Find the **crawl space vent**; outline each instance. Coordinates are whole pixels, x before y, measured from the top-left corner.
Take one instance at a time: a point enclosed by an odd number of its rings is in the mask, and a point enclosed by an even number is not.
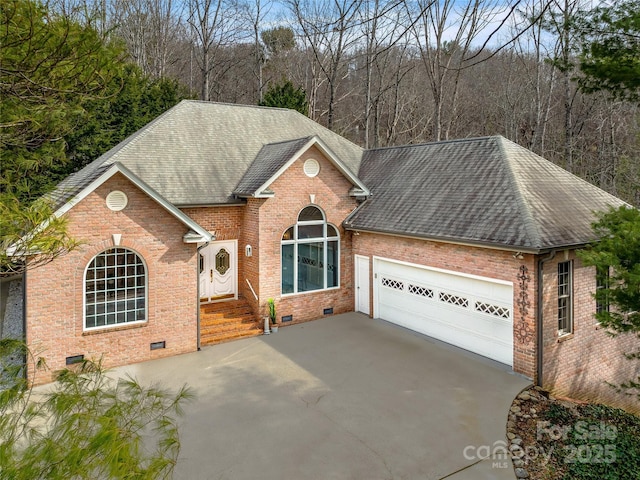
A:
[[[84,355],[80,354],[82,355],[78,355],[66,357],[65,362],[66,365],[72,365],[83,362],[84,360]]]

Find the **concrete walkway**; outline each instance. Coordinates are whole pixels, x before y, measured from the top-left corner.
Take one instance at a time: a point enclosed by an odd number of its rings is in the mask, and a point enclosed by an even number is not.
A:
[[[198,396],[187,408],[181,423],[182,450],[175,477],[181,479],[297,479],[450,479],[454,480],[515,479],[511,462],[502,457],[481,460],[504,444],[507,412],[515,395],[531,382],[511,372],[504,366],[378,320],[352,313],[279,329],[278,333],[205,348],[200,352],[124,367],[117,371],[130,373],[143,383],[159,381],[175,389],[186,382]]]

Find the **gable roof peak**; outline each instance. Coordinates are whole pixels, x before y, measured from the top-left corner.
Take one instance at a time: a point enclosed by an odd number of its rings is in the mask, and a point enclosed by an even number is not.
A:
[[[269,189],[269,185],[281,175],[305,152],[314,146],[356,187],[353,191],[353,195],[365,196],[369,194],[369,190],[356,176],[335,154],[323,141],[318,135],[314,135],[295,139],[264,144],[233,191],[234,196],[244,198],[249,197],[264,198],[271,197],[275,194]]]

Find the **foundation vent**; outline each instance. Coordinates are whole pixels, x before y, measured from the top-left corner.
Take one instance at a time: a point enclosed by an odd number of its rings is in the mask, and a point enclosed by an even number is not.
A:
[[[150,350],[154,350],[167,348],[166,347],[166,341],[161,341],[157,342],[154,342],[150,344]]]
[[[65,361],[66,365],[72,365],[83,362],[84,360],[84,355],[74,355],[76,356],[72,356],[66,357]]]

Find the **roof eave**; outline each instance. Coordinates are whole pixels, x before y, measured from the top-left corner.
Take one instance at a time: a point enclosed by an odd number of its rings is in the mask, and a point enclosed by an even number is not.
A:
[[[317,135],[313,136],[281,167],[254,192],[250,196],[260,198],[272,198],[269,196],[265,196],[265,192],[271,192],[268,187],[311,147],[315,145],[323,154],[353,185],[357,190],[363,192],[358,196],[369,196],[371,191],[364,185],[360,179],[356,177]]]
[[[200,234],[191,230],[183,236],[183,242],[187,244],[200,243],[207,243],[215,240],[215,236],[211,235],[207,238]]]
[[[234,194],[236,197],[242,199],[239,201],[233,201],[222,203],[186,203],[182,204],[174,203],[175,207],[180,209],[191,208],[199,208],[220,207],[241,206],[245,206],[246,202],[241,195]]]
[[[118,162],[114,162],[107,170],[58,209],[52,214],[56,217],[62,216],[97,188],[117,173],[120,173],[144,192],[159,204],[169,213],[199,235],[205,241],[211,241],[213,237],[211,234],[172,204],[156,191],[123,165]]]
[[[496,250],[504,250],[532,254],[538,254],[542,252],[539,248],[504,244],[477,240],[464,239],[449,237],[428,235],[424,234],[407,232],[400,232],[382,229],[377,229],[369,227],[358,227],[347,223],[343,223],[345,230],[356,232],[362,232],[380,234],[392,236],[437,242],[477,247],[488,248]]]
[[[437,236],[415,233],[399,232],[382,229],[377,229],[369,227],[358,227],[345,222],[343,224],[345,230],[356,232],[362,232],[380,234],[408,238],[461,245],[503,250],[531,254],[538,255],[548,253],[552,251],[571,250],[576,250],[584,248],[596,240],[564,244],[550,245],[535,247],[513,245],[477,240],[462,239],[451,237]]]

